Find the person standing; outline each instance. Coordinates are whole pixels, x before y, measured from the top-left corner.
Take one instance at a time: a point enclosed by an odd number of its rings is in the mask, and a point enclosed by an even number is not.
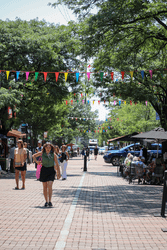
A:
[[[89,161],[89,157],[90,151],[87,145],[86,151],[86,155],[88,158]]]
[[[36,149],[36,153],[42,151],[43,147],[42,146],[42,141],[40,139],[38,142],[38,147]],[[37,168],[37,164],[35,162],[35,168]],[[40,156],[39,158],[36,159],[39,160]]]
[[[140,145],[139,150],[140,148],[139,157],[140,157],[144,156],[143,155],[142,145],[141,147]]]
[[[9,158],[11,159],[10,162],[10,172],[13,173],[14,173],[14,156],[15,146],[16,145],[12,144],[10,149],[9,152]]]
[[[27,143],[25,142],[24,141],[23,146],[26,150],[27,154],[26,164],[25,173],[26,176],[27,167],[27,163],[29,163],[30,166],[30,164],[29,151],[27,147]]]
[[[147,150],[146,146],[144,146],[143,151],[143,156],[145,159],[145,164],[147,164]]]
[[[26,165],[27,153],[25,148],[23,148],[23,142],[22,140],[18,140],[17,144],[18,146],[19,147],[15,149],[14,154],[14,161],[15,175],[16,185],[15,189],[19,189],[19,171],[21,171],[22,184],[22,188],[20,189],[25,189],[25,179]]]
[[[45,200],[45,207],[51,207],[53,206],[51,201],[52,197],[52,186],[55,179],[55,169],[57,173],[57,179],[60,179],[61,175],[60,174],[60,170],[54,146],[49,142],[45,143],[47,144],[44,144],[42,151],[39,152],[34,154],[33,157],[34,161],[38,164],[40,164],[41,162],[38,161],[37,158],[42,157],[42,165],[39,181],[43,183],[43,193]]]
[[[97,160],[98,150],[97,146],[95,146],[94,150],[94,154],[95,160]]]
[[[67,147],[66,145],[62,145],[61,150],[61,154],[59,160],[60,158],[60,164],[62,171],[62,180],[66,180],[67,178],[66,170],[67,168],[67,163],[69,159],[69,155],[67,151],[66,152]]]

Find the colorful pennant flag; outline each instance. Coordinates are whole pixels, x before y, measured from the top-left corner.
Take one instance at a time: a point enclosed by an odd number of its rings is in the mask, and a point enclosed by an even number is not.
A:
[[[57,81],[59,76],[59,72],[55,72],[55,73],[56,83]]]
[[[79,72],[77,72],[76,75],[76,82],[78,82],[79,78]]]
[[[113,82],[114,75],[114,72],[109,73],[111,74],[111,78]]]
[[[68,73],[66,73],[68,72],[64,73],[65,79],[66,82],[67,80]]]
[[[103,76],[104,72],[100,72],[101,82],[103,80]]]
[[[46,83],[47,73],[47,72],[43,72],[44,75],[44,79]]]
[[[35,72],[35,82],[37,80],[39,72]]]
[[[29,72],[26,72],[26,82],[28,80]]]
[[[6,71],[7,79],[8,81],[10,71]]]
[[[90,76],[90,72],[87,72],[87,77],[89,82]]]

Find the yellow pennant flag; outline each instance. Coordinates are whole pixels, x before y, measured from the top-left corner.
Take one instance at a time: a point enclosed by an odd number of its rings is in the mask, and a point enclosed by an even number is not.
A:
[[[93,104],[94,106],[94,102],[95,102],[93,99]]]
[[[125,106],[126,105],[126,101],[124,101]]]
[[[9,75],[10,71],[6,71],[7,79],[8,80]]]
[[[67,81],[67,79],[68,73],[64,73],[65,77],[65,81]]]
[[[133,73],[135,72],[131,71],[130,72],[131,78],[133,78]]]

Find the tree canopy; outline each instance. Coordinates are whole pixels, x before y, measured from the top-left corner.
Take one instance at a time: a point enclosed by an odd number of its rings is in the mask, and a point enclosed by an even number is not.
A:
[[[96,71],[102,71],[107,72],[116,71],[125,73],[124,81],[112,82],[109,73],[102,83],[98,75],[93,85],[103,87],[103,94],[101,98],[106,100],[111,98],[113,94],[118,97],[124,99],[128,98],[135,102],[139,101],[143,102],[147,101],[150,102],[160,117],[160,121],[163,128],[167,129],[167,91],[166,58],[167,30],[166,20],[167,14],[166,1],[161,0],[155,1],[123,0],[125,1],[104,0],[91,1],[79,0],[63,0],[63,3],[73,10],[79,17],[80,22],[79,26],[83,31],[81,36],[83,41],[85,53],[95,58],[94,65]],[[144,72],[144,78],[141,74],[142,69]],[[58,0],[53,6],[60,3]],[[93,13],[95,6],[97,11]],[[130,75],[130,71],[133,72],[133,76]]]
[[[48,74],[45,82],[43,72],[52,72],[69,71],[72,67],[76,67],[79,63],[77,56],[79,49],[79,42],[73,35],[73,26],[69,27],[49,24],[44,21],[32,20],[28,22],[18,19],[15,21],[0,21],[0,30],[1,34],[0,41],[0,52],[1,50],[0,67],[1,72],[0,79],[0,119],[1,123],[0,130],[0,134],[5,134],[15,125],[17,126],[22,123],[28,123],[37,134],[42,131],[47,130],[56,123],[59,123],[58,112],[63,117],[63,112],[60,105],[69,94],[69,87],[73,91],[77,92],[82,90],[74,77],[74,73],[68,76],[68,83],[64,81],[64,74],[60,74],[57,82],[54,74]],[[9,119],[7,112],[9,106],[16,113],[16,117]],[[30,72],[28,79],[26,81],[26,72]],[[6,71],[10,71],[9,78],[7,79]],[[57,105],[60,109],[58,110],[53,106]],[[16,74],[20,72],[19,76]]]

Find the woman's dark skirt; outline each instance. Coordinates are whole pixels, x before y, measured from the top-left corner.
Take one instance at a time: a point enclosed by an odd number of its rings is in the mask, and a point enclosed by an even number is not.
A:
[[[22,171],[26,171],[27,170],[27,166],[26,162],[25,162],[23,167],[15,167],[16,170]]]
[[[48,167],[42,166],[40,174],[40,179],[38,179],[42,182],[54,181],[55,177],[55,173],[54,166],[52,167]]]

